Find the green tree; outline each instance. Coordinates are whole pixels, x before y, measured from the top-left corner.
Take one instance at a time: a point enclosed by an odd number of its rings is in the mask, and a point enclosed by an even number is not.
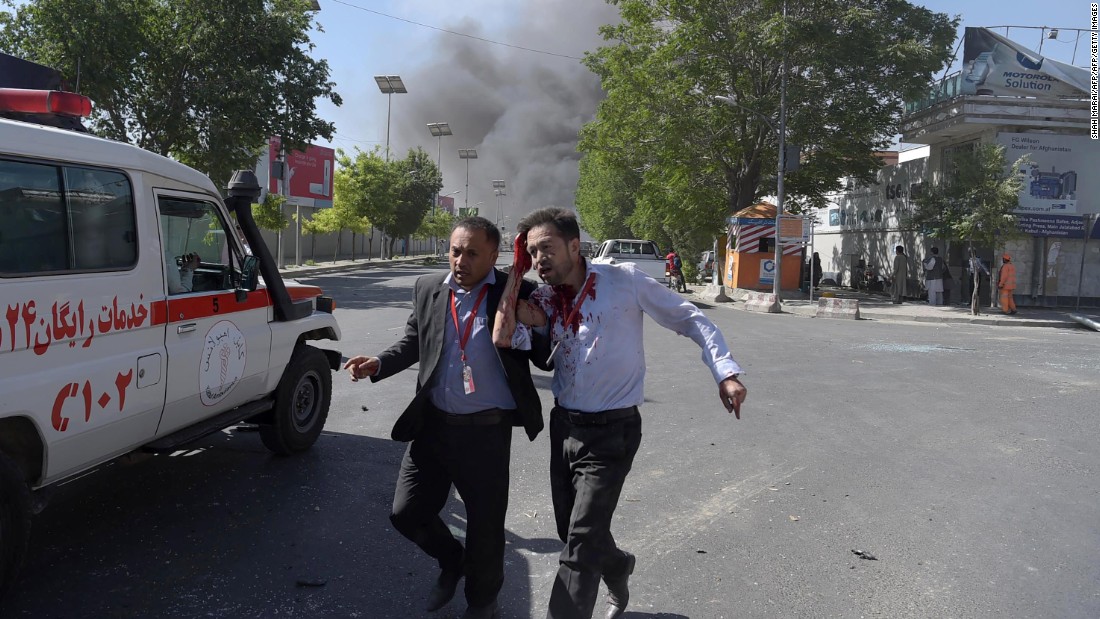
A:
[[[369,221],[363,217],[357,216],[344,205],[335,205],[331,208],[323,209],[316,212],[310,219],[303,221],[302,228],[304,233],[313,235],[333,233],[337,233],[337,241],[332,261],[335,262],[340,253],[342,232],[347,229],[353,233],[352,242],[352,260],[355,261],[354,243],[355,239],[354,235],[364,233],[370,226]]]
[[[785,18],[782,0],[608,0],[620,7],[622,22],[601,29],[608,45],[587,56],[585,62],[599,77],[607,96],[600,104],[596,118],[582,129],[580,148],[587,157],[600,155],[582,168],[579,185],[582,221],[600,225],[594,214],[602,186],[605,205],[631,211],[623,219],[634,234],[679,244],[700,242],[722,228],[725,217],[773,192],[777,157],[781,75],[787,73],[787,142],[801,145],[800,169],[786,174],[787,208],[792,211],[825,205],[827,193],[839,189],[839,179],[848,176],[870,183],[880,164],[873,151],[886,148],[898,129],[903,100],[919,95],[950,56],[956,21],[902,0],[788,0]],[[716,103],[715,95],[732,97],[741,107]]]
[[[312,58],[310,2],[304,0],[31,0],[24,3],[2,0],[12,11],[0,14],[0,49],[55,68],[94,103],[91,125],[96,133],[175,158],[210,175],[222,187],[235,169],[252,168],[264,142],[270,135],[281,135],[288,150],[298,149],[319,136],[330,140],[335,126],[314,113],[318,97],[342,104],[329,77],[328,62]]]
[[[387,223],[386,232],[389,236],[389,254],[393,254],[393,246],[397,239],[410,236],[420,227],[425,215],[430,212],[432,204],[443,185],[440,171],[428,153],[421,148],[409,149],[407,156],[403,159],[390,162],[395,180],[395,200],[392,216]]]
[[[376,147],[371,152],[365,152],[355,149],[353,156],[338,148],[336,157],[337,167],[334,177],[334,209],[341,209],[364,221],[367,227],[376,227],[385,232],[392,219],[395,206],[395,182],[393,166],[384,159],[381,149]]]
[[[1005,147],[997,144],[979,144],[971,150],[957,153],[950,161],[949,170],[915,198],[915,208],[909,219],[909,223],[932,237],[946,241],[963,241],[970,249],[976,246],[998,248],[1004,241],[1021,236],[1014,211],[1019,207],[1019,196],[1023,182],[1021,177],[1006,168]],[[971,309],[974,314],[978,314],[978,272],[975,270]],[[1031,158],[1025,155],[1014,163],[1011,170],[1018,170],[1027,165]]]
[[[584,229],[596,239],[627,238],[635,236],[626,219],[634,212],[634,196],[641,184],[641,175],[615,164],[615,160],[602,151],[594,151],[585,155],[579,162],[580,175],[575,197],[576,209]]]
[[[286,201],[286,197],[268,192],[262,202],[252,204],[252,210],[253,218],[258,227],[280,233],[288,227],[290,219],[284,212],[282,208]]]
[[[420,225],[412,235],[415,238],[422,240],[445,238],[449,237],[455,221],[455,217],[443,210],[436,209],[434,215],[430,212],[422,218]]]

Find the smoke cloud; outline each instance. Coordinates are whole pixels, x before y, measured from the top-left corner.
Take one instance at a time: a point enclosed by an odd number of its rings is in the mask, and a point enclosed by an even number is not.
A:
[[[438,143],[428,133],[427,122],[448,122],[455,135],[443,137],[440,150],[445,192],[464,191],[454,197],[457,207],[479,204],[480,214],[513,230],[521,216],[544,206],[572,207],[578,176],[578,134],[583,125],[594,117],[598,103],[603,97],[598,78],[577,60],[535,53],[442,33],[432,40],[431,63],[403,74],[411,93],[394,99],[394,148],[420,143],[435,157]],[[513,4],[517,25],[506,35],[485,33],[472,18],[446,25],[447,29],[541,50],[580,57],[604,44],[597,28],[618,21],[617,9],[600,0],[543,0]],[[458,159],[459,148],[477,148],[478,159],[469,161],[469,195],[466,194],[467,161]],[[501,214],[491,185],[496,178],[507,183]]]

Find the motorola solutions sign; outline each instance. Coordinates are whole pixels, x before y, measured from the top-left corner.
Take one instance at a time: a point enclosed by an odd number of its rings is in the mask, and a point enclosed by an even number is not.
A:
[[[986,28],[969,28],[965,29],[961,94],[1030,96],[1046,100],[1055,100],[1063,98],[1075,98],[1084,99],[1090,96],[1090,77],[1087,70],[1047,58]]]

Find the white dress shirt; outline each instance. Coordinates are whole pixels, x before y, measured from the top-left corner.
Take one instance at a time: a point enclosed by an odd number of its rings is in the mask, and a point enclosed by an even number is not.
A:
[[[581,305],[578,332],[563,325],[568,316],[555,315],[554,287],[542,286],[532,294],[531,300],[544,310],[551,321],[551,342],[560,344],[554,356],[555,368],[552,389],[559,406],[577,411],[595,412],[641,405],[644,400],[643,386],[646,370],[642,335],[643,313],[647,314],[660,325],[692,339],[702,350],[702,360],[709,368],[716,383],[743,372],[730,353],[721,332],[697,307],[635,267],[634,263],[596,264],[587,261],[586,279],[595,273],[595,296],[586,298]]]

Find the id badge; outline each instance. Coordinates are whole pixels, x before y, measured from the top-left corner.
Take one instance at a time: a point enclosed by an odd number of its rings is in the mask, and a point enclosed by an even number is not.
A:
[[[463,365],[463,385],[465,394],[469,395],[474,393],[476,389],[474,381],[472,369],[467,365]]]

